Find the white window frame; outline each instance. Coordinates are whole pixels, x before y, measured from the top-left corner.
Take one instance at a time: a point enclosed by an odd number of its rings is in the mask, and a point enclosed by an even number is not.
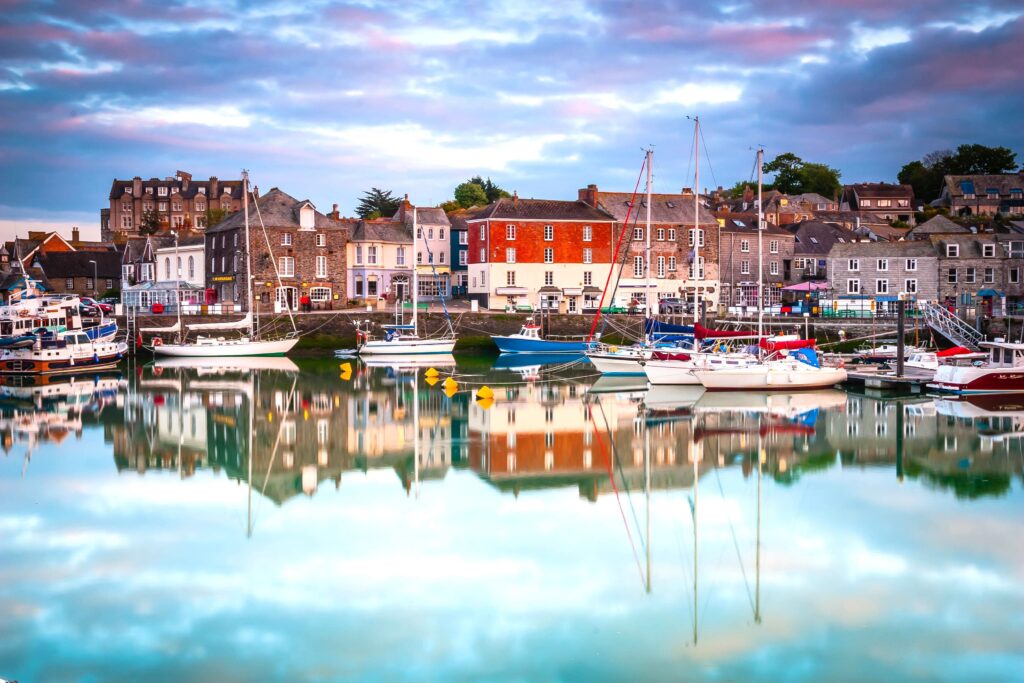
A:
[[[847,281],[847,294],[860,294],[860,278],[848,278]]]
[[[946,258],[958,258],[960,253],[958,244],[946,244]]]
[[[995,257],[995,244],[982,244],[982,256],[985,258],[991,258]]]
[[[905,279],[904,286],[904,292],[911,294],[916,294],[918,291],[918,280],[915,278],[909,278]]]
[[[553,247],[544,247],[544,264],[554,264],[554,251]]]
[[[544,230],[544,241],[554,241],[554,232],[553,225],[544,225],[543,232]]]
[[[326,247],[326,233],[316,233],[315,243],[317,247]]]
[[[327,257],[323,255],[317,255],[315,262],[316,277],[321,278],[327,278]]]
[[[468,254],[466,250],[458,250],[458,266],[466,266],[468,263]]]
[[[677,237],[677,233],[676,229],[672,228],[668,228],[668,240],[674,242],[675,242]]]
[[[592,249],[588,247],[583,249],[582,260],[584,264],[589,264],[593,263],[593,258]]]
[[[852,258],[848,260],[848,265],[847,270],[851,272],[860,272],[860,259],[856,258]]]
[[[749,275],[751,272],[750,264],[752,263],[748,260],[740,260],[740,275]]]
[[[506,272],[506,286],[516,286],[516,271],[510,270]]]
[[[313,302],[322,303],[330,301],[332,293],[331,287],[316,286],[309,289],[309,293],[310,301]]]
[[[593,237],[593,230],[591,225],[583,225],[583,236],[582,238],[584,242],[588,242],[592,241]]]
[[[295,277],[295,261],[294,257],[286,256],[280,256],[278,259],[278,272],[281,277]]]
[[[644,228],[637,227],[633,229],[633,241],[644,241]]]
[[[750,241],[745,239],[740,241],[740,253],[750,253]]]
[[[770,240],[769,245],[769,254],[779,254],[779,240]]]
[[[779,275],[780,270],[779,266],[779,262],[774,260],[769,262],[769,275]]]
[[[638,278],[643,277],[645,273],[644,262],[644,256],[634,256],[633,265],[633,277]]]
[[[512,224],[506,224],[506,241],[515,241],[517,232],[516,225]]]
[[[668,272],[676,272],[677,268],[677,257],[673,256],[668,256]]]
[[[505,261],[512,264],[516,263],[516,257],[517,253],[515,248],[506,248],[506,256]]]
[[[876,270],[880,272],[887,272],[889,269],[889,258],[880,258],[876,260]]]
[[[876,279],[875,284],[875,294],[889,294],[889,279]]]
[[[907,258],[905,261],[905,270],[908,272],[916,272],[918,269],[918,258]]]
[[[665,241],[665,228],[658,228],[656,231],[656,240],[660,242]]]
[[[293,246],[293,240],[292,233],[288,232],[281,232],[281,246]]]
[[[666,258],[662,255],[658,255],[656,262],[656,277],[660,278],[664,278],[666,275]]]

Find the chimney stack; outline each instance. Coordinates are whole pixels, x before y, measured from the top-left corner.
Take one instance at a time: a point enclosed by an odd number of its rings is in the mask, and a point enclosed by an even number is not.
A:
[[[190,173],[185,172],[180,170],[175,173],[182,183],[182,191],[188,191],[192,177]]]
[[[339,204],[335,202],[332,206],[332,210],[329,216],[335,220],[340,220]]]
[[[72,228],[72,244],[77,244],[80,240],[80,229],[76,226]]]
[[[211,176],[209,179],[209,191],[211,200],[219,197],[219,189],[218,178],[215,176]]]
[[[518,195],[517,190],[514,190],[513,195],[513,203],[516,203],[518,200]]]
[[[132,192],[133,198],[141,198],[143,190],[142,189],[142,182],[141,177],[137,176],[133,178]]]
[[[597,208],[599,196],[598,189],[596,184],[588,184],[587,188],[578,190],[578,199],[592,207]]]

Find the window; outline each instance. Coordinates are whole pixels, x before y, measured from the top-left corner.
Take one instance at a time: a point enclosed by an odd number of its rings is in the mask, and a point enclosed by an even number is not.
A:
[[[281,234],[281,246],[292,246],[292,233],[286,232]]]
[[[406,266],[406,248],[403,246],[398,246],[396,250],[396,265],[401,266]],[[465,252],[462,253],[465,254]]]
[[[554,249],[550,247],[544,249],[544,263],[549,264],[554,263]]]
[[[860,203],[862,207],[866,208],[870,208],[871,206],[871,200],[867,199],[863,199]]]
[[[160,186],[162,187],[158,187],[158,196],[165,197],[168,195],[168,188],[166,187]]]
[[[882,207],[889,207],[893,206],[891,200],[887,199],[881,199],[877,200],[877,206],[881,208]]]
[[[378,248],[375,244],[367,247],[367,261],[369,265],[378,265]]]
[[[281,277],[294,277],[294,258],[283,256],[278,258],[278,269]]]
[[[554,237],[553,230],[553,225],[545,225],[543,229],[544,233],[544,241],[553,241]]]
[[[847,294],[860,294],[860,279],[847,279]]]
[[[506,240],[513,241],[516,239],[516,226],[511,224],[506,226]]]
[[[321,303],[329,301],[331,296],[331,289],[327,287],[312,287],[310,290],[310,300],[313,302],[319,302]]]
[[[946,254],[947,258],[955,258],[959,257],[959,244],[947,244],[946,247]]]
[[[695,234],[696,234],[697,247],[705,247],[705,237],[704,230],[700,229],[700,230],[689,229],[689,246],[693,247]]]
[[[749,240],[740,240],[740,251],[743,253],[750,253],[750,244]]]
[[[909,272],[916,272],[918,268],[918,260],[915,258],[910,258],[905,260],[905,270]]]
[[[583,228],[583,241],[587,242],[592,241],[593,234],[592,233],[592,226],[586,224]]]
[[[443,228],[439,228],[439,237],[440,241],[445,239],[445,229]]]
[[[171,280],[171,265],[170,258],[165,258],[165,280]]]
[[[439,263],[444,264],[446,261],[446,252],[442,250],[438,252],[439,258]]]
[[[423,237],[423,231],[422,227],[417,227],[416,230],[416,238],[418,239],[422,239]]]
[[[191,279],[195,277],[195,264],[194,257],[190,255],[188,258],[188,278]]]
[[[361,265],[363,262],[363,250],[362,245],[355,245],[355,261],[356,265]],[[400,251],[403,248],[399,247]]]
[[[677,238],[677,234],[676,229],[672,228],[671,228],[669,229],[668,230],[668,240],[674,242],[675,242]]]
[[[888,271],[889,267],[889,260],[886,258],[877,259],[876,267],[877,271]]]
[[[972,284],[976,282],[976,267],[967,267],[965,274],[965,283]]]
[[[506,286],[516,286],[516,271],[508,271],[506,274]]]
[[[589,264],[593,262],[592,255],[592,248],[583,248],[583,264]]]
[[[676,272],[677,268],[677,258],[674,256],[670,256],[668,259],[668,272]]]
[[[1008,282],[1012,284],[1019,284],[1021,281],[1021,271],[1020,267],[1013,267],[1008,270]]]
[[[172,211],[177,212],[182,212],[182,204],[179,199],[175,199],[172,203]]]
[[[751,271],[750,270],[750,260],[742,260],[740,263],[740,273],[743,275],[749,275]]]
[[[431,240],[435,239],[434,238],[434,229],[432,228],[428,228],[428,234],[427,238]]]
[[[458,231],[458,244],[464,246],[468,245],[468,231]]]
[[[644,228],[634,228],[633,233],[633,237],[634,241],[644,241]]]
[[[221,272],[227,272],[226,261],[226,257],[222,255],[221,260]]]
[[[317,247],[326,247],[326,233],[316,233],[315,243]]]
[[[657,241],[664,241],[665,239],[665,229],[661,228],[658,228],[656,232],[657,237]]]
[[[458,255],[458,264],[461,266],[466,266],[468,261],[467,259],[468,253],[464,250],[459,250]]]
[[[950,284],[956,284],[958,281],[957,268],[949,268],[947,272],[947,282]]]
[[[664,256],[658,256],[656,263],[656,275],[660,278],[664,278],[666,274],[666,260]]]
[[[545,271],[544,276],[544,286],[554,286],[554,271]]]
[[[516,248],[506,248],[506,263],[516,263]]]
[[[479,251],[479,262],[482,263],[486,262],[486,249],[482,247],[481,247]]]
[[[875,288],[876,294],[888,294],[888,286],[889,282],[888,279],[877,279],[875,282]]]
[[[636,278],[642,277],[644,274],[644,256],[635,256],[633,266],[633,276]]]
[[[584,271],[583,276],[583,282],[584,286],[592,286],[593,282],[592,273],[591,271]]]
[[[360,277],[356,277],[354,283],[354,295],[357,297],[363,297],[363,279]]]
[[[769,252],[772,254],[779,254],[779,240],[770,240],[769,247]]]
[[[109,290],[113,288],[113,280],[109,278],[108,277],[105,281],[105,286],[107,290]]]
[[[995,281],[995,272],[994,268],[990,267],[986,267],[984,270],[984,283],[989,284],[993,284]]]
[[[483,241],[487,240],[486,239],[486,225],[482,223],[479,227],[479,239]]]
[[[74,288],[74,278],[66,278],[65,285],[66,290],[73,290]]]
[[[422,251],[418,251],[417,254],[417,264],[422,264],[423,262],[423,255]]]
[[[769,262],[769,271],[770,275],[779,275],[779,262],[774,260]]]
[[[316,267],[316,277],[321,278],[327,278],[327,256],[318,255],[316,258],[315,269]]]
[[[904,292],[911,294],[916,294],[918,291],[917,279],[906,279],[904,283]]]
[[[982,247],[982,253],[983,257],[990,258],[995,256],[995,244],[984,244]]]

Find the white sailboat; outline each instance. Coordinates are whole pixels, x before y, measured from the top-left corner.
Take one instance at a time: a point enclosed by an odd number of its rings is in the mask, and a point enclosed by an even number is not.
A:
[[[713,391],[738,391],[788,389],[818,389],[831,387],[846,380],[847,374],[845,369],[837,367],[822,367],[813,349],[798,349],[787,356],[763,358],[755,363],[743,366],[696,369],[692,372],[707,389]],[[757,335],[759,339],[764,337],[763,323],[764,303],[763,232],[764,227],[762,193],[763,179],[763,149],[757,150],[758,191],[758,326]]]
[[[248,331],[245,335],[235,338],[200,335],[193,341],[187,341],[182,337],[181,304],[177,304],[178,320],[174,325],[162,328],[145,328],[139,331],[157,334],[173,333],[178,335],[177,343],[167,344],[159,337],[155,337],[149,347],[156,356],[185,357],[228,357],[285,355],[299,342],[294,320],[289,311],[293,332],[286,337],[275,339],[260,339],[255,326],[253,280],[250,241],[248,172],[243,170],[243,203],[245,232],[244,239],[246,258],[246,277],[248,312],[241,320],[223,323],[200,323],[187,325],[188,330],[194,332],[225,331]],[[275,274],[277,269],[275,260]]]
[[[369,339],[367,331],[357,328],[357,351],[361,356],[370,355],[382,355],[395,356],[433,354],[452,354],[456,342],[449,318],[448,322],[449,330],[444,336],[435,338],[421,338],[418,333],[418,267],[417,263],[418,225],[416,207],[413,207],[412,231],[413,235],[413,259],[412,301],[413,317],[411,326],[401,325],[384,326],[385,336],[381,339]]]

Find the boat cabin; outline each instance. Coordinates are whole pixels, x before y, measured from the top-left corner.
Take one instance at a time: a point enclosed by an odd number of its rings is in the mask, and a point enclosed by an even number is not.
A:
[[[989,349],[989,356],[988,363],[989,367],[1000,367],[1013,368],[1024,367],[1024,343],[998,342],[984,342],[980,345]]]

